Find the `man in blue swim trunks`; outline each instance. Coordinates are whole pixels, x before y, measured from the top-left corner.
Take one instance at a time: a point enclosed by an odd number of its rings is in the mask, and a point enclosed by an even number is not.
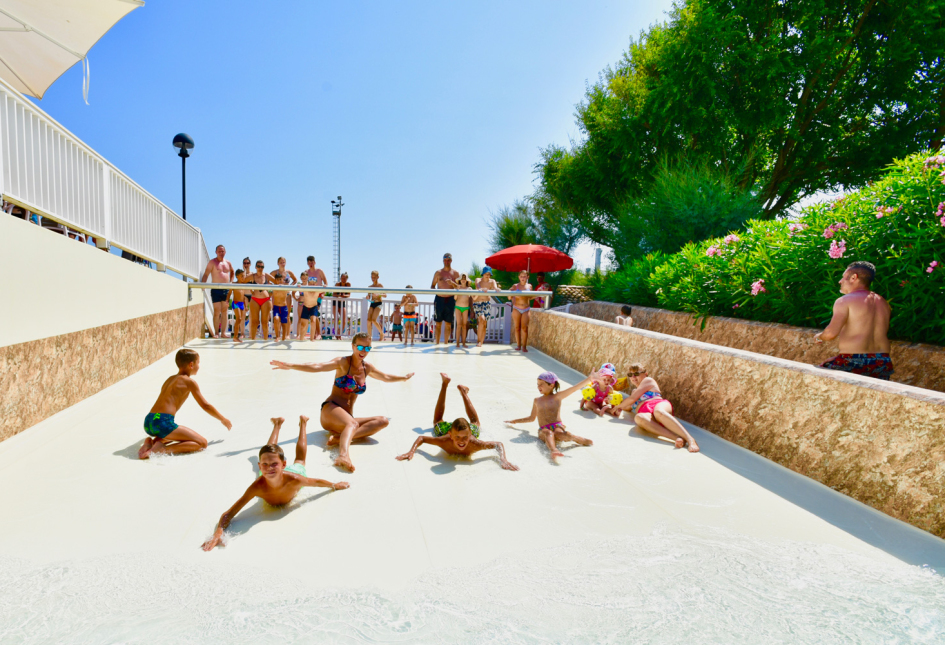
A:
[[[230,421],[217,411],[203,396],[193,377],[199,369],[199,353],[190,349],[180,349],[174,358],[179,372],[165,381],[157,400],[144,420],[144,430],[148,436],[137,454],[140,459],[148,459],[152,453],[161,454],[182,454],[200,451],[206,448],[208,444],[207,440],[194,430],[177,424],[174,418],[180,408],[191,394],[203,410],[221,422],[229,431],[232,427]]]
[[[208,282],[208,276],[212,277],[211,283],[233,283],[234,271],[232,264],[224,259],[226,250],[223,244],[216,246],[216,257],[210,260],[201,279],[201,282]],[[211,336],[217,338],[219,333],[222,337],[229,337],[226,333],[228,321],[227,316],[229,289],[211,289],[211,296],[214,312],[214,327],[211,331]]]
[[[308,477],[305,465],[307,450],[307,427],[308,417],[300,415],[299,436],[297,440],[295,462],[290,466],[286,466],[286,459],[283,450],[278,444],[279,432],[284,421],[282,417],[272,418],[273,429],[267,444],[260,449],[258,461],[259,473],[255,480],[236,503],[222,515],[212,537],[201,546],[206,551],[210,551],[223,541],[224,532],[238,512],[256,496],[273,506],[282,506],[289,503],[303,487],[324,487],[342,491],[350,486],[347,482],[333,483],[325,480]]]
[[[849,264],[839,283],[843,296],[835,301],[832,318],[826,329],[814,338],[817,343],[837,339],[840,354],[818,366],[823,368],[842,371],[889,381],[894,370],[890,356],[890,343],[887,336],[891,312],[888,302],[881,296],[870,289],[871,283],[875,276],[875,266],[869,262],[860,261]]]

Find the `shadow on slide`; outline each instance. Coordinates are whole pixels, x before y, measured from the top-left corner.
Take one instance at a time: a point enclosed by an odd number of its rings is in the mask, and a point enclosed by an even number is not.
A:
[[[141,447],[145,438],[141,438],[125,448],[116,451],[112,453],[115,456],[122,457],[136,461],[138,461],[138,451]],[[217,439],[208,442],[208,448],[213,445],[222,443],[223,439]],[[187,455],[179,455],[183,457]]]
[[[703,454],[712,460],[863,541],[890,554],[907,563],[918,566],[927,565],[941,573],[945,573],[945,540],[889,516],[837,491],[695,426],[683,421],[684,425],[698,442]]]
[[[498,464],[498,459],[490,455],[482,455],[478,457],[474,457],[454,456],[441,452],[435,455],[430,454],[419,448],[415,454],[415,458],[421,456],[434,464],[431,468],[431,472],[440,475],[447,474],[455,471],[457,467],[465,467],[472,466],[485,461],[494,461]]]
[[[319,499],[332,492],[332,490],[325,490],[300,500],[297,498],[284,507],[272,507],[258,498],[253,505],[241,511],[239,515],[232,521],[227,529],[231,539],[245,534],[254,526],[262,522],[269,522],[278,520],[306,505]]]

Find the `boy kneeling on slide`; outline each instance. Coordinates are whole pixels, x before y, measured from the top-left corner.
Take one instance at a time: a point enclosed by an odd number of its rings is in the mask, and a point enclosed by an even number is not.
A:
[[[282,417],[272,418],[273,428],[269,441],[259,450],[259,462],[260,474],[236,503],[222,515],[212,538],[201,546],[206,551],[210,551],[222,541],[223,533],[237,513],[255,497],[259,497],[272,506],[282,506],[289,503],[303,487],[326,487],[335,490],[347,489],[350,485],[345,482],[332,483],[323,479],[308,478],[305,466],[307,447],[306,425],[309,419],[305,416],[300,416],[299,437],[297,442],[295,463],[287,467],[284,452],[278,444],[279,432],[284,421]]]
[[[430,444],[438,447],[448,454],[468,456],[482,450],[495,449],[499,456],[501,468],[509,470],[518,470],[518,467],[508,462],[502,442],[486,442],[479,439],[479,418],[468,395],[468,386],[457,385],[463,399],[468,420],[459,417],[451,423],[443,420],[446,393],[450,378],[445,373],[441,373],[442,383],[434,414],[433,437],[419,436],[408,453],[396,457],[397,460],[411,460],[419,447],[424,444]]]

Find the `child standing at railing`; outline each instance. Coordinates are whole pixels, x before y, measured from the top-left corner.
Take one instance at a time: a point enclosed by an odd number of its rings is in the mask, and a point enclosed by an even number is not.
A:
[[[393,342],[398,334],[400,335],[402,341],[404,340],[403,333],[403,313],[400,308],[402,306],[398,303],[394,305],[394,310],[391,319],[392,328],[391,329],[391,341]]]
[[[412,294],[405,294],[402,298],[401,304],[403,307],[403,319],[406,333],[404,337],[404,345],[410,344],[412,347],[415,343],[415,338],[418,316],[416,309],[418,302],[416,296]],[[406,289],[412,289],[412,285],[407,285]]]
[[[239,342],[243,340],[244,334],[245,306],[244,293],[242,290],[235,289],[230,291],[232,298],[232,307],[234,314],[234,319],[232,337],[234,342]],[[240,269],[235,270],[236,281],[238,284],[244,282],[244,271]]]

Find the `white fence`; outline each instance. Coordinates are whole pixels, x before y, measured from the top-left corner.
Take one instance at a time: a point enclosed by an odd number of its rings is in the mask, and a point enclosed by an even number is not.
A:
[[[96,238],[100,246],[112,245],[157,264],[159,269],[166,268],[198,280],[209,258],[200,230],[189,224],[15,90],[0,79],[0,191],[5,199],[42,216]]]

